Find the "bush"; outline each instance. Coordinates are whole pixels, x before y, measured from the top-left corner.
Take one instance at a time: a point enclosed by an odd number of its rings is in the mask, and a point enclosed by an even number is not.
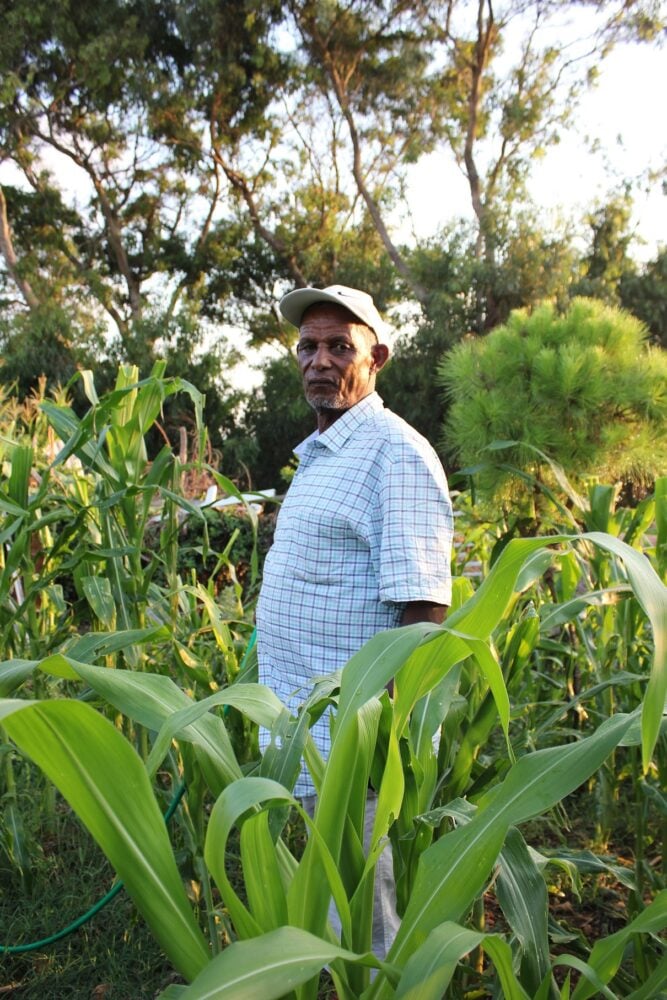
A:
[[[483,339],[469,339],[456,346],[444,359],[439,370],[440,380],[452,400],[444,432],[445,446],[462,465],[471,465],[491,456],[486,451],[493,442],[520,443],[495,450],[493,467],[487,468],[481,484],[494,495],[527,495],[527,486],[515,473],[525,473],[540,480],[549,480],[549,465],[536,452],[536,448],[557,462],[570,477],[598,476],[604,481],[620,481],[646,485],[667,467],[667,357],[663,350],[647,346],[645,327],[631,315],[593,300],[575,299],[563,315],[547,304],[529,314],[524,310],[513,311],[505,325],[497,328]]]

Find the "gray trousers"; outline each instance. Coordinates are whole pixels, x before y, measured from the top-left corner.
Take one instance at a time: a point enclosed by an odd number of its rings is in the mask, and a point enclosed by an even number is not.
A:
[[[395,886],[391,845],[388,841],[376,864],[373,907],[372,948],[374,954],[381,959],[385,958],[400,925],[400,919],[396,910]],[[375,792],[369,789],[368,793],[364,823],[364,846],[368,851],[377,805],[377,797]],[[341,924],[333,899],[329,909],[329,921],[336,934],[340,937]],[[301,798],[302,805],[308,814],[313,818],[317,799],[315,795]]]

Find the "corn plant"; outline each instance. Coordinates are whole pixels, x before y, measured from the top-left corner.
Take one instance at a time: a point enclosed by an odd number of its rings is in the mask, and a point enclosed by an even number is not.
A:
[[[161,403],[172,393],[185,391],[193,401],[199,436],[198,455],[204,450],[200,394],[185,381],[166,378],[161,363],[141,382],[135,368],[121,367],[114,391],[98,399],[91,373],[80,373],[90,407],[82,417],[74,412],[64,391],[51,400],[40,394],[22,406],[7,397],[0,412],[0,458],[4,466],[0,487],[0,644],[5,662],[0,693],[9,693],[17,683],[41,701],[54,692],[54,681],[34,668],[37,661],[55,650],[110,667],[172,671],[186,688],[211,693],[238,673],[241,642],[250,631],[237,587],[233,603],[234,623],[223,617],[209,589],[177,575],[179,526],[184,516],[203,521],[201,508],[182,494],[181,479],[189,470],[166,445],[150,462],[145,437],[159,418]],[[2,754],[0,789],[4,805],[0,836],[12,864],[29,877],[29,857],[16,804],[13,750]],[[128,718],[117,720],[136,741],[144,758],[148,753],[148,733]],[[233,574],[233,537],[218,558]],[[239,727],[237,735],[248,751],[251,744],[248,732]],[[238,492],[232,483],[210,470],[228,492]],[[45,809],[52,813],[56,803],[49,789]],[[201,854],[202,844],[192,845],[192,855]]]
[[[638,749],[643,773],[650,773],[660,736],[667,681],[667,590],[644,556],[614,536],[592,531],[586,535],[514,540],[504,548],[484,582],[471,597],[462,583],[457,606],[443,626],[416,625],[376,635],[338,674],[320,680],[295,720],[269,690],[253,683],[237,683],[196,702],[165,675],[110,669],[58,652],[32,666],[91,687],[100,699],[155,734],[146,764],[105,716],[83,701],[5,699],[0,716],[11,740],[55,782],[104,849],[171,960],[192,984],[167,990],[164,997],[315,997],[320,969],[327,964],[341,998],[441,997],[470,951],[484,947],[496,986],[508,997],[545,999],[558,994],[553,972],[557,964],[580,973],[575,998],[610,992],[608,984],[621,972],[640,988],[637,996],[658,995],[667,978],[657,933],[667,924],[667,893],[657,891],[621,932],[598,942],[587,955],[550,953],[544,869],[555,860],[531,850],[518,828],[556,805],[600,770],[620,745]],[[512,677],[536,651],[532,614],[511,629],[500,657],[493,636],[516,607],[521,590],[537,578],[541,555],[557,545],[564,558],[584,545],[613,555],[652,629],[654,647],[640,708],[615,714],[572,738],[538,749],[512,741]],[[208,940],[199,929],[181,885],[152,791],[151,778],[174,745],[192,786],[204,780],[215,801],[204,835],[204,859],[222,902],[207,894]],[[388,835],[394,840],[403,924],[385,962],[370,952],[374,868]],[[482,714],[478,733],[488,732],[489,694],[505,749],[487,781],[471,782],[468,764],[458,766],[451,715],[460,717],[462,700],[471,701]],[[274,733],[274,743],[253,775],[242,771],[218,707],[232,706]],[[303,756],[320,795],[302,857],[293,856],[281,834],[286,807],[301,810],[290,792]],[[512,934],[490,934],[469,925],[469,913],[492,880]],[[438,800],[438,774],[431,737],[444,720],[458,796]],[[330,758],[323,762],[309,737],[309,721],[330,704],[335,705]],[[244,896],[239,895],[227,872],[226,846],[234,829],[239,830]],[[370,779],[377,791],[377,811],[371,845],[362,845],[361,824]],[[626,945],[640,936],[643,943],[637,968],[627,972]],[[327,920],[333,898],[343,932],[337,940]],[[393,701],[384,690],[390,677],[396,678]],[[231,942],[219,954],[222,932]],[[469,740],[465,760],[475,755]]]

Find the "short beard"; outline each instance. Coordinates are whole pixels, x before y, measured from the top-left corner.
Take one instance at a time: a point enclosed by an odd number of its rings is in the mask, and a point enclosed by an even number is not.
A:
[[[338,412],[349,408],[345,400],[338,394],[335,396],[312,394],[306,396],[306,400],[313,410],[319,414],[331,411]]]

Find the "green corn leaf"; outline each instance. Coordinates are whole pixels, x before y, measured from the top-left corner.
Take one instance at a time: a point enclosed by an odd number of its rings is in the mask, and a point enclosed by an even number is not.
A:
[[[19,659],[3,661],[0,665],[0,697],[6,697],[14,691],[26,680],[30,677],[38,665],[39,661]]]
[[[512,968],[512,954],[508,944],[499,937],[470,930],[451,922],[445,922],[432,930],[423,944],[407,962],[394,995],[396,1000],[441,1000],[446,991],[458,963],[463,956],[482,943],[494,962],[503,990],[504,1000],[529,1000],[529,996],[517,980]]]
[[[512,952],[509,944],[499,936],[493,935],[488,935],[485,940],[485,947],[487,952],[494,964],[502,990],[503,1000],[530,1000],[529,994],[526,992],[514,973]]]
[[[648,978],[639,988],[628,995],[624,1000],[655,1000],[663,995],[665,986],[667,986],[667,955],[664,955],[654,970]]]
[[[92,370],[80,370],[79,375],[83,384],[85,394],[90,403],[95,406],[99,404],[99,399],[94,382],[94,376]]]
[[[64,700],[45,702],[8,701],[0,702],[0,717],[10,737],[37,764],[59,789],[105,853],[171,961],[188,978],[193,978],[209,961],[209,952],[190,908],[172,852],[166,828],[142,762],[134,750],[110,722],[84,703]]]
[[[645,797],[651,801],[658,812],[665,818],[667,818],[667,796],[663,795],[659,790],[645,781],[641,780],[639,786]]]
[[[21,510],[25,510],[28,505],[29,488],[33,459],[33,448],[26,445],[15,445],[11,452],[11,467],[7,485],[8,494],[10,498]]]
[[[492,693],[506,742],[509,759],[514,761],[514,756],[509,737],[510,702],[500,665],[492,650],[483,640],[467,638],[455,632],[450,633],[462,639],[468,646],[482,673]]]
[[[260,776],[270,778],[278,782],[291,791],[293,789],[302,767],[302,760],[310,722],[308,713],[302,710],[294,721],[287,709],[283,709],[272,724],[264,727],[270,729],[270,743],[264,750],[260,764]]]
[[[522,593],[530,587],[537,580],[541,579],[554,562],[558,554],[552,550],[546,549],[543,551],[538,551],[531,554],[524,563],[518,575],[513,589],[518,593]]]
[[[17,807],[16,794],[12,792],[3,794],[3,811],[2,815],[3,827],[3,847],[7,851],[13,865],[20,873],[26,888],[30,889],[32,881],[32,864],[29,843],[26,838],[22,816],[20,811]],[[0,728],[0,735],[4,735]]]
[[[396,677],[394,703],[395,726],[398,734],[402,734],[410,719],[414,706],[448,676],[449,672],[471,655],[471,648],[464,640],[449,632],[449,625],[437,627],[433,632],[426,634],[420,645],[414,650],[401,667]]]
[[[542,548],[568,541],[571,536],[562,535],[546,538],[512,539],[505,547],[489,573],[471,599],[461,608],[447,617],[447,625],[466,635],[482,638],[488,638],[503,617],[514,595],[516,581],[525,562],[533,553]]]
[[[521,834],[514,828],[510,828],[500,856],[499,867],[499,876],[496,882],[496,896],[508,922],[519,942],[522,951],[521,974],[522,983],[530,993],[535,992],[549,970],[548,909],[548,894],[544,879],[536,865]]]
[[[432,751],[432,741],[443,720],[456,693],[460,677],[460,670],[451,670],[446,675],[425,697],[418,702],[413,711],[410,720],[410,734],[417,756],[421,758],[423,753]]]
[[[106,577],[94,576],[81,577],[81,584],[86,598],[94,614],[105,627],[110,629],[114,627],[116,616],[116,609],[110,583]]]
[[[282,870],[276,851],[274,840],[270,832],[269,821],[270,815],[267,810],[247,819],[242,825],[240,838],[242,866],[246,891],[251,913],[264,933],[288,923],[286,896],[287,885],[282,882]]]
[[[87,662],[125,650],[132,646],[145,644],[153,642],[165,642],[170,640],[171,634],[167,626],[161,625],[155,625],[141,629],[116,630],[112,632],[90,632],[73,640],[63,652],[70,658],[78,661]]]
[[[167,753],[172,739],[181,733],[188,739],[188,731],[192,728],[196,731],[195,724],[206,718],[211,709],[220,705],[229,705],[240,709],[254,721],[268,728],[272,726],[276,718],[284,711],[284,707],[273,691],[261,685],[244,685],[225,689],[200,701],[194,703],[187,699],[188,704],[172,714],[163,722],[147,763],[147,768],[150,774],[154,774]],[[231,745],[226,739],[225,744],[225,756],[233,756]],[[230,772],[229,780],[233,780],[239,774]]]
[[[597,532],[582,536],[597,546],[619,557],[622,561],[636,597],[643,608],[652,626],[654,645],[653,664],[642,707],[642,758],[644,769],[648,769],[659,733],[662,719],[667,703],[667,587],[662,582],[646,557],[617,538]]]
[[[309,839],[288,893],[288,905],[292,924],[322,935],[325,929],[329,896],[333,882],[328,867],[330,855],[335,869],[341,863],[343,838],[349,815],[355,817],[351,824],[353,831],[346,845],[351,851],[355,836],[359,846],[358,830],[367,792],[369,759],[361,760],[359,752],[361,738],[360,727],[360,712],[348,717],[345,728],[336,731],[327,764],[324,768],[314,820],[313,834]],[[362,872],[358,865],[361,860],[358,850],[350,856],[357,859],[348,869],[349,860],[341,865],[355,887]],[[339,899],[334,897],[342,920],[343,916]]]
[[[150,729],[158,732],[165,722],[182,709],[191,709],[195,712],[196,720],[178,727],[182,738],[196,745],[205,754],[211,769],[209,773],[218,775],[214,791],[218,793],[227,784],[242,775],[222,719],[196,704],[169,678],[161,675],[96,667],[57,654],[40,663],[40,667],[48,672],[57,672],[60,676],[81,678],[120,712]]]
[[[440,1000],[448,986],[459,960],[478,945],[486,937],[483,933],[472,931],[451,922],[445,922],[432,930],[424,942],[407,962],[395,993],[396,1000]]]
[[[636,891],[636,882],[634,870],[623,865],[615,863],[603,857],[599,857],[589,850],[571,850],[561,847],[541,855],[538,864],[545,862],[567,867],[571,866],[581,874],[595,873],[594,874],[610,872],[616,880],[631,890]]]
[[[103,406],[105,410],[109,410],[112,422],[117,426],[123,426],[131,420],[138,392],[139,382],[139,371],[137,365],[120,364],[117,374],[114,392],[105,396]]]
[[[593,735],[576,743],[528,754],[513,765],[504,781],[483,799],[470,822],[443,837],[425,851],[420,860],[415,885],[396,939],[387,958],[401,966],[423,941],[433,927],[445,920],[459,920],[482,889],[492,870],[509,828],[545,811],[580,785],[592,773],[598,769],[617,744],[630,723],[631,717],[619,715],[603,723]],[[370,996],[389,997],[380,975]]]
[[[233,648],[233,642],[228,623],[223,618],[219,608],[216,602],[209,592],[203,586],[199,585],[194,588],[184,587],[186,593],[193,593],[206,609],[217,645],[225,654]]]
[[[48,400],[40,402],[40,407],[58,436],[64,443],[54,462],[54,465],[63,464],[71,454],[75,454],[85,466],[94,470],[117,489],[121,486],[115,470],[105,457],[102,445],[102,440],[98,439],[90,418],[82,421],[76,416],[70,407],[56,404]]]
[[[540,609],[540,628],[545,633],[563,624],[572,620],[589,607],[597,607],[613,603],[623,596],[631,592],[631,588],[623,583],[615,586],[590,592],[576,597],[560,605],[546,604]]]
[[[625,947],[633,934],[662,932],[667,926],[667,890],[662,890],[644,910],[620,931],[596,942],[589,957],[588,965],[595,973],[599,980],[606,985],[612,979],[620,965]],[[580,981],[573,994],[572,1000],[586,1000],[595,993],[595,981],[591,978],[590,982]]]
[[[172,501],[178,507],[186,511],[193,516],[201,520],[204,518],[203,510],[198,504],[194,503],[183,496],[161,485],[159,492],[161,496]]]
[[[258,938],[233,943],[217,956],[189,987],[180,996],[184,1000],[273,1000],[288,996],[292,990],[311,979],[326,965],[338,958],[370,966],[379,965],[372,955],[359,956],[327,942],[295,927],[282,927]]]
[[[581,973],[580,983],[586,983],[592,994],[600,994],[608,1000],[619,1000],[618,996],[607,987],[600,978],[595,969],[588,963],[574,955],[568,954],[558,955],[557,959],[554,963],[554,967],[567,967],[572,968]],[[570,997],[570,990],[568,985],[567,997]]]
[[[143,436],[151,427],[159,415],[166,395],[164,382],[161,382],[167,364],[161,363],[160,369],[154,368],[148,381],[139,391],[133,416],[137,423],[139,432]]]
[[[367,868],[376,862],[382,849],[381,840],[385,835],[394,819],[398,816],[403,798],[405,780],[402,765],[400,749],[395,733],[392,728],[389,735],[387,758],[377,799],[376,814],[372,834],[372,840],[367,863]]]
[[[343,836],[351,801],[354,805],[358,802],[353,794],[358,758],[359,732],[359,721],[358,712],[347,716],[345,727],[335,731],[328,761],[324,769],[315,816],[315,825],[333,858],[335,865],[339,863]],[[325,927],[329,893],[329,886],[323,864],[321,847],[318,837],[311,837],[306,845],[303,857],[289,891],[289,906],[293,924],[321,934]]]
[[[581,784],[598,769],[617,745],[630,726],[635,715],[619,714],[603,722],[592,735],[578,742],[537,751],[525,755],[510,769],[504,781],[481,799],[478,805],[480,815],[487,812],[496,813],[508,826],[520,824],[549,809]]]
[[[664,580],[667,575],[667,476],[657,478],[655,485],[655,520],[657,533],[656,538],[656,559],[659,573]]]
[[[265,778],[245,778],[231,784],[219,796],[212,811],[208,826],[205,845],[205,861],[221,892],[225,905],[228,909],[237,932],[243,938],[252,938],[262,934],[262,927],[242,901],[228,878],[226,863],[226,845],[232,829],[244,814],[256,809],[267,800],[297,806],[296,801],[288,791],[277,783]]]
[[[441,627],[427,623],[420,623],[376,634],[347,663],[341,675],[341,688],[338,713],[335,723],[334,736],[337,730],[344,730],[348,718],[359,710],[365,702],[381,693],[391,679],[423,640],[441,633]]]
[[[14,529],[16,530],[25,516],[26,512],[25,508],[1,495],[0,497],[0,511],[11,515],[17,518]]]
[[[610,688],[645,684],[648,678],[644,675],[632,674],[619,670],[611,677],[582,691],[578,695],[559,705],[535,730],[536,743],[546,733],[573,708],[579,704],[595,698],[602,692]],[[641,717],[637,716],[633,721],[622,740],[620,745],[641,745]]]

